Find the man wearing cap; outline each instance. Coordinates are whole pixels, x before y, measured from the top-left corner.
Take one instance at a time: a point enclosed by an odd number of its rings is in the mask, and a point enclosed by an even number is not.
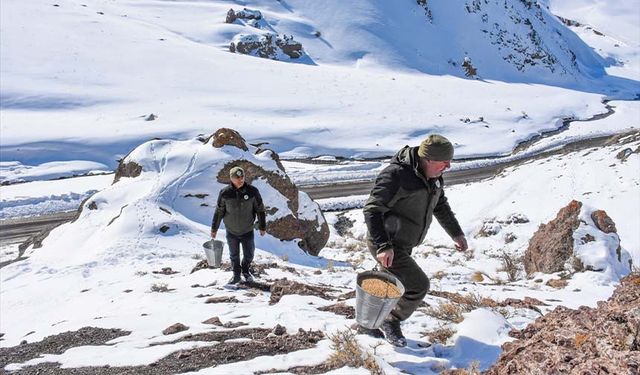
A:
[[[417,147],[404,146],[391,160],[390,165],[380,172],[364,208],[364,215],[368,230],[368,249],[384,269],[397,277],[405,288],[405,292],[394,309],[381,326],[382,331],[360,327],[360,331],[377,337],[385,336],[391,344],[401,347],[406,346],[406,340],[401,331],[400,322],[409,318],[426,295],[429,288],[429,279],[411,256],[413,248],[422,243],[434,216],[452,239],[458,251],[465,251],[468,246],[463,232],[444,195],[442,172],[448,168],[453,157],[453,145],[442,135],[430,135]]]
[[[254,242],[254,224],[257,215],[260,235],[264,236],[266,229],[265,210],[261,196],[257,188],[245,182],[245,173],[241,167],[237,166],[230,169],[230,184],[221,190],[218,197],[216,210],[211,224],[211,237],[215,239],[221,221],[225,221],[226,237],[229,248],[233,273],[233,277],[229,280],[229,284],[238,284],[241,280],[241,273],[247,282],[253,281],[253,277],[250,272],[250,266],[253,259],[255,247]],[[240,260],[240,245],[242,245],[243,256],[242,263]]]

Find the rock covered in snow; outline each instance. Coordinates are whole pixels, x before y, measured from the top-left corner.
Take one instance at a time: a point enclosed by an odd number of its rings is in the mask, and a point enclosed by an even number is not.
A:
[[[122,190],[144,189],[146,185],[154,185],[151,189],[144,192],[140,197],[145,203],[154,205],[153,210],[162,210],[164,217],[176,212],[198,223],[209,225],[214,211],[219,190],[230,183],[229,170],[235,166],[240,166],[245,170],[248,182],[257,187],[262,194],[267,214],[267,233],[282,241],[294,241],[298,246],[311,255],[317,255],[327,242],[329,235],[329,228],[319,207],[307,194],[300,191],[287,175],[276,153],[270,150],[248,145],[242,136],[233,129],[221,128],[206,139],[184,141],[154,140],[139,146],[120,162],[116,176],[116,182],[128,177],[128,182],[114,184],[111,194],[122,185]],[[93,197],[88,205],[103,200],[111,201],[110,193],[102,192]],[[165,226],[178,229],[180,225],[158,222],[153,225],[161,229]],[[122,213],[127,214],[129,202],[121,201]],[[117,215],[108,222],[117,222]],[[126,194],[125,190],[117,194]]]
[[[229,47],[230,52],[244,54],[276,60],[284,60],[300,58],[304,53],[301,43],[294,40],[292,36],[282,36],[272,33],[262,34],[264,35],[252,34],[239,34],[234,37]]]
[[[624,278],[609,300],[598,302],[597,308],[581,307],[575,310],[560,306],[520,331],[513,331],[509,334],[518,340],[505,343],[502,347],[503,351],[497,362],[485,374],[489,375],[524,374],[640,374],[640,275],[635,274]]]
[[[630,254],[620,246],[620,239],[616,232],[615,223],[604,211],[590,209],[578,201],[574,200],[559,211],[555,219],[546,224],[542,224],[531,239],[524,256],[525,269],[528,275],[536,272],[551,273],[566,271],[573,272],[587,270],[602,271],[610,273],[614,280],[624,276],[630,272],[632,267]]]
[[[225,23],[234,23],[237,19],[250,20],[259,20],[263,18],[261,12],[257,10],[253,10],[245,8],[242,10],[236,12],[231,7],[227,13]]]

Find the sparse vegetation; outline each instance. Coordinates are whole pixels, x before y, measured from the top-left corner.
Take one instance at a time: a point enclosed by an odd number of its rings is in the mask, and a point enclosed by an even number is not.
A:
[[[445,345],[449,338],[451,338],[457,331],[446,325],[442,325],[437,328],[430,331],[423,332],[422,336],[427,338],[431,343],[437,343]]]
[[[168,292],[174,289],[171,289],[167,287],[169,286],[165,283],[155,283],[151,285],[150,290],[152,292],[161,292],[159,293]]]
[[[501,268],[498,269],[498,271],[506,272],[509,282],[513,282],[517,281],[520,270],[521,259],[505,252],[504,251],[500,257],[502,264]]]
[[[383,375],[384,373],[376,361],[374,356],[368,352],[363,352],[355,337],[355,333],[349,329],[339,331],[329,337],[332,342],[331,348],[334,352],[327,361],[327,365],[331,368],[341,368],[347,366],[355,368],[363,367],[375,375]]]
[[[441,304],[436,307],[428,307],[424,310],[427,315],[440,320],[456,323],[461,323],[464,319],[462,315],[465,312],[461,305],[456,303],[447,302]]]

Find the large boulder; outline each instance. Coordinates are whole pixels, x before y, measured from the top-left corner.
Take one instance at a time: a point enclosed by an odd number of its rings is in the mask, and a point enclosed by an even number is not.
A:
[[[598,302],[597,308],[581,307],[575,310],[561,306],[546,315],[541,317],[521,331],[513,331],[509,334],[517,340],[502,345],[503,352],[496,363],[484,374],[489,375],[524,374],[640,374],[640,275],[636,273],[624,278],[609,300]]]
[[[587,270],[609,272],[614,280],[624,276],[630,272],[632,267],[630,254],[620,246],[620,238],[616,232],[615,223],[603,210],[594,210],[584,205],[578,201],[574,200],[559,211],[555,219],[546,224],[542,224],[532,237],[524,256],[525,271],[530,275],[536,272],[553,273],[565,271],[570,272],[577,272]]]
[[[277,153],[268,149],[249,145],[241,135],[233,129],[220,128],[207,138],[185,141],[156,140],[145,143],[134,150],[121,161],[111,194],[123,180],[127,180],[125,189],[140,191],[151,188],[144,193],[145,203],[154,202],[158,209],[170,213],[174,211],[198,223],[209,225],[215,206],[219,190],[230,183],[229,170],[236,165],[246,170],[247,181],[261,190],[267,213],[267,233],[282,241],[293,241],[308,254],[317,255],[329,239],[329,227],[319,207],[306,193],[300,191],[287,175]],[[104,207],[109,205],[95,203],[103,201],[114,201],[98,193],[85,206]],[[169,235],[175,234],[170,223],[164,223],[162,233]],[[120,212],[110,220],[108,225],[119,220]],[[127,212],[124,202],[121,211]]]

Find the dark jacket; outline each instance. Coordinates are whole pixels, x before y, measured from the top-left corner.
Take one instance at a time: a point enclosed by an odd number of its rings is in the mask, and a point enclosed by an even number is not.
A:
[[[258,229],[262,230],[266,230],[265,210],[261,196],[257,188],[245,183],[241,188],[237,189],[231,184],[221,190],[218,197],[216,210],[212,220],[211,231],[217,231],[220,225],[221,220],[224,220],[225,227],[228,232],[235,235],[243,235],[253,230],[256,217],[258,217]]]
[[[420,170],[417,152],[418,147],[405,146],[392,158],[390,164],[378,176],[369,198],[364,207],[364,214],[369,234],[369,239],[377,249],[378,253],[391,247],[396,248],[411,249],[423,242],[434,215],[445,230],[452,238],[463,233],[449,205],[442,189],[443,183],[442,177],[430,179],[425,178]]]

